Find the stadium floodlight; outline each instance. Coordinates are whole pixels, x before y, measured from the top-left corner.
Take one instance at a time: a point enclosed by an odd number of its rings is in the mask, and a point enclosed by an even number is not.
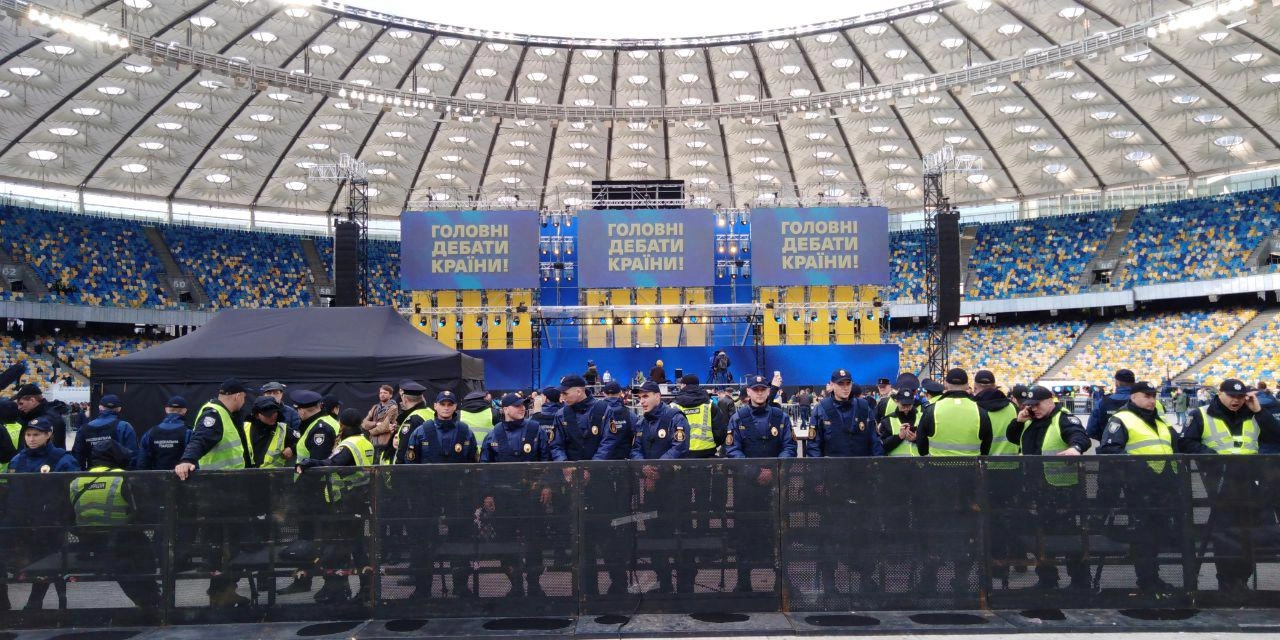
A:
[[[31,6],[27,13],[27,18],[33,22],[56,31],[97,43],[103,43],[110,47],[124,49],[131,48],[132,44],[129,37],[108,29],[103,25],[93,24],[74,17],[49,13],[38,7]]]

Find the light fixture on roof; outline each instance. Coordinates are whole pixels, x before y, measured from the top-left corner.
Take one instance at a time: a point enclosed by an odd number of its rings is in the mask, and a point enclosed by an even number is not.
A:
[[[124,49],[132,47],[128,37],[112,31],[101,25],[90,23],[76,17],[50,14],[33,6],[28,9],[27,16],[31,21],[56,31],[97,43],[103,43],[110,47]]]

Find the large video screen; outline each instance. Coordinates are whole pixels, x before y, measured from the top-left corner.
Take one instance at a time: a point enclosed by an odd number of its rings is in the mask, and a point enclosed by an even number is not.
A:
[[[436,212],[404,212],[401,217],[402,248],[401,255],[402,289],[409,290],[530,289],[539,287],[539,260],[538,255],[539,217],[536,211],[440,211]]]
[[[805,208],[753,209],[751,213],[752,284],[756,286],[829,285],[889,285],[888,230],[888,213],[885,207],[841,207],[837,208]]]

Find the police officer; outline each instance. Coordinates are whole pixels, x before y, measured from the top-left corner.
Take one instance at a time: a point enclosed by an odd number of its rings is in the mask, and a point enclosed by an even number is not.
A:
[[[45,417],[53,428],[53,443],[60,448],[66,446],[66,427],[65,420],[52,404],[45,400],[39,387],[29,383],[21,386],[13,398],[20,411],[20,423],[25,424],[38,417]]]
[[[993,508],[989,512],[996,520],[991,529],[991,559],[998,561],[992,564],[992,576],[1007,584],[1010,561],[1025,561],[1025,552],[1022,548],[1015,532],[1018,525],[1022,522],[1021,513],[1014,513],[1013,507],[1020,503],[1019,494],[1024,491],[1023,485],[1014,473],[1019,467],[1019,463],[1006,460],[995,460],[987,462],[987,469],[993,472],[988,487],[989,502]],[[1018,416],[1019,405],[1005,395],[997,385],[994,373],[988,370],[980,370],[974,376],[975,393],[974,398],[978,405],[987,412],[992,424],[992,444],[990,450],[991,456],[1015,456],[1020,454],[1019,447],[1009,441],[1007,434],[1010,426]],[[1040,486],[1037,482],[1032,491],[1033,496]]]
[[[1114,379],[1116,390],[1111,394],[1102,397],[1094,405],[1086,429],[1086,433],[1091,439],[1100,440],[1102,436],[1102,430],[1112,414],[1126,406],[1131,394],[1131,387],[1135,384],[1136,378],[1134,372],[1128,369],[1118,369],[1114,375]]]
[[[830,376],[829,395],[819,402],[812,415],[813,439],[805,445],[806,457],[855,457],[884,455],[883,445],[878,435],[872,409],[866,399],[853,396],[854,386],[849,370],[839,368]]]
[[[137,498],[123,473],[132,464],[132,456],[116,440],[105,438],[95,442],[90,449],[88,473],[105,475],[81,475],[70,483],[71,502],[76,518],[80,557],[101,558],[108,577],[115,577],[125,595],[139,607],[148,610],[158,609],[161,603],[159,587],[154,578],[141,577],[155,573],[155,559],[144,531],[134,528],[122,529],[134,521],[132,516],[138,513]]]
[[[684,411],[663,403],[660,385],[649,380],[639,388],[639,400],[642,413],[629,457],[634,460],[673,460],[688,457],[692,430]],[[656,538],[678,540],[685,532],[686,518],[681,517],[689,502],[687,488],[682,491],[675,474],[679,473],[675,468],[646,465],[641,468],[644,491],[641,495],[640,510],[655,510],[660,516],[648,523],[646,533]],[[690,552],[682,551],[677,554],[677,587],[680,594],[692,594],[696,567],[695,556]],[[672,593],[672,559],[665,553],[657,552],[652,559],[652,564],[657,575],[660,593]]]
[[[1137,538],[1130,544],[1139,591],[1156,595],[1172,593],[1174,588],[1159,577],[1158,556],[1163,539],[1179,539],[1182,517],[1174,517],[1178,493],[1172,489],[1176,480],[1176,461],[1152,460],[1143,464],[1123,465],[1124,481],[1113,484],[1122,488],[1130,510],[1128,515]],[[1146,381],[1136,383],[1129,389],[1126,405],[1108,417],[1097,454],[1101,455],[1170,456],[1179,450],[1178,434],[1170,428],[1162,413],[1157,410],[1157,389]]]
[[[94,444],[111,439],[120,444],[129,455],[131,464],[139,449],[136,431],[131,424],[120,418],[121,402],[119,397],[113,394],[106,394],[99,400],[99,414],[77,433],[72,452],[83,469],[89,469],[90,453]]]
[[[164,411],[165,416],[161,423],[153,427],[144,434],[139,445],[137,457],[134,464],[136,470],[171,470],[179,463],[191,436],[191,430],[186,423],[187,403],[184,397],[175,394],[166,401]]]
[[[507,597],[540,597],[545,595],[539,583],[543,570],[543,541],[534,506],[547,506],[552,497],[537,480],[537,474],[529,474],[520,482],[506,482],[501,490],[489,490],[482,500],[477,515],[477,520],[494,522],[494,526],[501,529],[501,538],[518,546],[523,539],[523,548],[501,558],[502,569],[512,583]],[[480,462],[538,462],[547,460],[547,442],[537,422],[526,419],[526,410],[522,397],[508,392],[500,401],[503,418],[485,437],[481,450]],[[521,581],[521,562],[527,589]]]
[[[878,422],[896,410],[893,391],[907,389],[914,395],[922,387],[918,377],[911,373],[905,372],[899,374],[896,383],[886,390],[888,386],[879,382],[888,380],[882,377],[876,386],[882,392],[876,404],[875,418]]]
[[[494,408],[489,393],[484,390],[477,390],[467,393],[463,398],[458,409],[459,419],[468,425],[477,439],[482,440],[502,418]]]
[[[281,408],[280,413],[281,418],[290,433],[300,429],[301,418],[296,410],[285,401],[285,394],[287,387],[279,382],[273,381],[267,383],[260,388],[261,395],[268,396],[274,399]]]
[[[311,390],[295,389],[288,394],[301,419],[299,430],[290,433],[283,451],[285,459],[298,460],[307,458],[316,459],[327,459],[333,452],[339,438],[340,427],[330,415],[324,412],[323,395]],[[325,507],[320,502],[321,496],[306,485],[296,486],[291,505],[295,514],[300,516],[298,526],[298,540],[314,540],[317,527],[315,520],[307,517],[323,513]],[[310,592],[312,576],[304,569],[297,571],[294,582],[277,591],[278,595]]]
[[[1181,450],[1187,454],[1254,455],[1259,453],[1261,440],[1276,441],[1280,435],[1280,425],[1273,416],[1262,408],[1256,391],[1237,378],[1222,381],[1215,397],[1192,413],[1181,435]],[[1254,505],[1263,504],[1266,498],[1260,493],[1259,471],[1256,465],[1243,462],[1232,464],[1206,464],[1205,480],[1213,507],[1210,517],[1210,529],[1237,542],[1241,551],[1220,553],[1215,561],[1218,584],[1221,591],[1235,595],[1244,593],[1254,569],[1251,545],[1239,537],[1258,525],[1262,515]]]
[[[6,536],[5,554],[0,554],[0,560],[17,574],[21,568],[58,550],[63,536],[49,532],[43,535],[32,535],[38,528],[63,525],[66,506],[66,494],[60,490],[56,496],[40,491],[45,485],[38,483],[20,485],[11,482],[7,494],[4,530],[16,533]],[[80,472],[80,467],[73,455],[54,444],[55,431],[53,423],[44,416],[38,416],[26,422],[20,431],[24,446],[10,461],[7,473]],[[32,584],[26,609],[41,609],[51,581],[42,578]],[[9,608],[6,577],[7,573],[0,566],[0,610]],[[53,582],[61,602],[65,602],[65,581],[54,577]]]
[[[288,426],[281,417],[282,407],[272,395],[262,395],[255,399],[252,406],[250,420],[244,424],[251,448],[251,465],[255,468],[281,468],[289,465],[283,453],[289,438]]]
[[[544,399],[541,408],[530,417],[542,427],[549,428],[553,425],[556,415],[564,405],[560,401],[560,389],[551,385],[542,389],[540,393]]]
[[[942,396],[946,391],[946,387],[941,383],[935,380],[927,379],[921,382],[920,389],[924,392],[924,396],[922,404],[927,405],[932,403]]]
[[[919,406],[916,401],[916,393],[911,388],[900,388],[893,391],[889,399],[893,404],[894,410],[880,421],[878,430],[886,456],[917,456],[916,445],[905,437],[908,433],[916,430],[919,417]]]
[[[624,404],[622,387],[617,381],[611,380],[602,386],[603,397],[599,402],[604,404],[607,413],[606,426],[595,459],[623,460],[629,458],[636,431],[636,420],[633,413]]]
[[[21,434],[22,426],[20,419],[20,413],[15,403],[7,398],[0,398],[0,473],[6,472],[10,461],[19,450],[25,447]]]
[[[434,417],[433,410],[425,405],[423,398],[426,389],[415,381],[407,380],[401,382],[399,386],[400,394],[400,420],[398,428],[393,438],[394,462],[398,464],[404,463],[408,440],[413,431],[424,422]]]
[[[952,368],[947,372],[942,393],[933,398],[931,404],[923,408],[917,433],[913,434],[914,440],[921,455],[945,456],[972,456],[989,454],[993,436],[990,416],[968,395],[968,374],[961,368]],[[924,381],[925,391],[929,391],[931,381]]]
[[[420,502],[411,502],[409,506],[418,518],[416,522],[421,523],[412,534],[414,541],[410,549],[410,569],[415,588],[408,598],[427,598],[430,594],[435,550],[448,540],[463,542],[471,539],[465,524],[470,520],[471,497],[465,494],[473,488],[464,485],[461,477],[453,474],[441,474],[434,480],[436,492],[450,497],[448,502],[432,501],[440,508],[429,513],[421,513]],[[452,391],[444,390],[435,396],[431,418],[424,421],[409,435],[402,451],[404,464],[463,464],[476,462],[478,455],[478,442],[467,424],[460,421],[457,415],[457,397]],[[471,593],[467,585],[469,570],[463,563],[456,563],[452,572],[454,594],[467,597]],[[442,519],[457,522],[448,527],[447,538],[441,535],[439,524]],[[446,487],[440,485],[447,482],[456,483]]]
[[[221,382],[216,398],[204,404],[197,415],[195,429],[174,471],[179,479],[185,481],[197,467],[208,471],[242,469],[251,466],[248,455],[249,448],[241,422],[234,417],[245,405],[246,388],[239,380],[232,378]],[[235,592],[236,580],[230,576],[223,561],[222,546],[238,543],[244,532],[239,527],[226,527],[219,533],[209,533],[208,547],[202,554],[212,571],[219,572],[211,578],[208,592],[211,607],[232,607],[248,605],[249,600]],[[243,514],[227,513],[228,508],[215,502],[202,502],[199,506],[205,515],[220,518]]]
[[[339,443],[325,459],[305,457],[298,460],[295,471],[300,474],[317,467],[333,471],[327,475],[324,496],[330,508],[337,514],[345,517],[324,522],[324,546],[317,568],[324,570],[324,584],[313,597],[317,603],[326,604],[343,602],[351,597],[349,581],[342,568],[353,566],[358,569],[359,591],[356,596],[356,601],[370,604],[373,571],[365,548],[362,521],[370,516],[368,497],[369,476],[365,469],[375,464],[373,444],[361,431],[362,417],[358,410],[348,409],[339,413]],[[306,413],[299,411],[305,422]]]
[[[752,590],[751,570],[753,566],[773,567],[773,547],[761,532],[773,531],[774,515],[771,507],[776,481],[773,464],[763,463],[759,465],[749,465],[736,468],[734,507],[735,520],[734,533],[740,558],[736,589],[746,593]],[[730,458],[795,458],[796,446],[785,414],[780,407],[769,403],[771,382],[762,376],[751,376],[747,387],[748,403],[737,411],[731,419],[725,439],[726,456]],[[754,531],[741,516],[749,514],[765,519],[767,524],[761,531]]]
[[[1029,388],[1026,399],[1013,422],[1007,427],[1007,441],[1027,456],[1080,456],[1092,446],[1079,420],[1057,401],[1055,394],[1046,387],[1036,385]],[[1042,480],[1047,486],[1039,483],[1037,478],[1027,477],[1023,482],[1036,506],[1034,520],[1040,532],[1046,535],[1072,535],[1080,530],[1082,524],[1077,521],[1084,498],[1078,478],[1079,469],[1074,465],[1050,462],[1027,466],[1031,470],[1042,475]],[[1082,547],[1068,552],[1066,564],[1071,590],[1088,591],[1092,583]],[[1056,589],[1059,583],[1059,572],[1054,559],[1041,554],[1036,565],[1037,589]]]
[[[583,499],[590,512],[583,522],[583,534],[587,542],[583,559],[582,592],[589,595],[599,594],[597,560],[604,559],[611,582],[607,593],[611,595],[625,594],[627,587],[625,570],[616,546],[615,534],[610,523],[615,514],[625,513],[629,506],[629,492],[624,492],[621,483],[625,480],[615,468],[606,469],[601,478],[594,478],[590,470],[583,467],[581,471]],[[625,447],[602,447],[601,443],[613,423],[626,420],[624,416],[613,416],[613,410],[606,401],[591,398],[586,391],[586,380],[575,374],[563,377],[560,384],[561,398],[564,406],[556,416],[550,434],[549,450],[552,461],[583,461],[625,458],[629,452]],[[574,468],[566,468],[563,472],[565,484],[574,481]],[[561,509],[566,502],[562,499],[558,501]]]
[[[714,457],[717,449],[723,443],[728,420],[714,411],[712,398],[700,385],[698,377],[693,374],[686,374],[680,380],[680,388],[674,396],[671,407],[683,413],[689,425],[688,458],[707,458]]]

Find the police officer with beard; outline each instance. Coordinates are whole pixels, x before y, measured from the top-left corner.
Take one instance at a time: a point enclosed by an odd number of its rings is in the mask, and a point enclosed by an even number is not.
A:
[[[1040,385],[1031,386],[1015,421],[1010,424],[1007,431],[1008,442],[1019,447],[1023,456],[1080,456],[1092,446],[1079,420],[1059,403],[1052,391]],[[1085,495],[1079,482],[1077,465],[1046,462],[1023,467],[1043,477],[1026,476],[1022,483],[1024,487],[1035,487],[1030,493],[1036,504],[1035,522],[1042,535],[1071,535],[1079,531],[1082,523],[1077,522]],[[1087,564],[1084,560],[1084,550],[1080,548],[1068,552],[1066,565],[1071,589],[1085,591],[1091,589],[1092,583]],[[1041,554],[1036,565],[1037,588],[1048,590],[1058,588],[1059,572],[1054,560]]]

